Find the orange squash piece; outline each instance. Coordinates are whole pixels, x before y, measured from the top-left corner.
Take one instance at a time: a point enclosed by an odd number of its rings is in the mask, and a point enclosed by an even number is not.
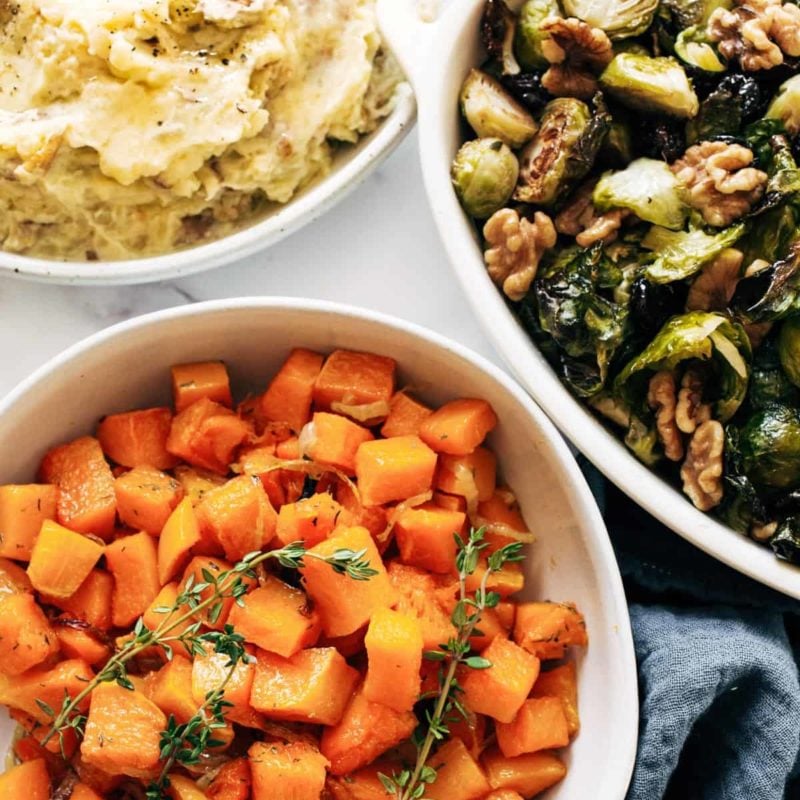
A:
[[[73,594],[65,598],[59,598],[43,593],[42,601],[49,605],[53,605],[65,612],[71,617],[85,621],[94,628],[103,631],[109,630],[112,626],[112,599],[114,587],[114,579],[110,574],[100,569],[93,569]]]
[[[114,486],[119,519],[126,525],[135,530],[141,530],[158,537],[172,512],[184,495],[183,487],[176,479],[157,469],[145,466],[136,467],[116,478]]]
[[[527,754],[508,759],[496,750],[490,750],[482,756],[482,763],[492,789],[516,791],[525,798],[531,798],[562,780],[566,773],[566,766],[555,754],[545,751]]]
[[[92,693],[85,733],[81,746],[82,757],[88,763],[109,773],[144,779],[152,777],[158,769],[160,758],[160,733],[166,728],[167,718],[157,706],[139,691],[132,691],[111,683],[102,683]]]
[[[462,496],[471,500],[486,501],[490,499],[495,491],[497,462],[494,453],[485,447],[476,447],[474,451],[465,455],[440,454],[435,484],[438,489],[449,494]]]
[[[184,723],[194,716],[205,697],[198,703],[195,699],[193,692],[193,664],[189,659],[176,654],[173,659],[169,661],[147,681],[147,697],[168,716],[172,715],[178,723]],[[214,738],[218,738],[216,730]]]
[[[230,561],[237,562],[247,554],[263,549],[272,539],[275,533],[277,517],[258,478],[245,475],[241,475],[208,492],[195,510],[200,536],[205,548],[219,546]]]
[[[179,461],[166,450],[166,441],[171,427],[172,413],[168,407],[157,407],[110,415],[102,419],[97,430],[97,437],[104,454],[114,462],[124,467],[133,468],[146,466],[160,470],[172,469]]]
[[[396,363],[393,359],[375,354],[341,350],[337,350],[329,355],[314,385],[313,399],[317,409],[326,411],[331,410],[343,413],[340,406],[369,406],[380,403],[388,405],[394,390],[394,376]]]
[[[354,473],[356,452],[362,443],[373,440],[374,436],[370,431],[341,415],[324,412],[316,412],[308,426],[303,430],[304,454],[314,461],[340,469],[350,475]]]
[[[588,642],[585,623],[582,615],[572,604],[547,602],[520,603],[517,608],[514,630],[514,640],[522,647],[542,660],[563,658],[567,645],[586,646]]]
[[[276,446],[275,454],[277,458],[284,460],[298,460],[301,456],[299,445],[299,438],[295,436],[292,436]]]
[[[173,510],[163,527],[159,538],[157,552],[158,576],[159,582],[163,585],[174,579],[185,566],[190,556],[193,547],[199,542],[201,538],[192,502],[189,497],[184,497]]]
[[[525,579],[521,562],[508,562],[499,570],[493,571],[487,580],[486,586],[489,591],[497,592],[502,598],[506,598],[521,591],[524,587]],[[465,584],[468,591],[473,593],[480,586],[487,568],[487,560],[484,556],[479,562],[475,570],[468,576]]]
[[[498,635],[483,652],[483,657],[491,662],[492,666],[486,669],[468,669],[464,671],[462,678],[465,705],[476,713],[486,714],[499,722],[511,722],[527,698],[538,676],[540,663],[537,658],[503,637]]]
[[[248,752],[252,777],[252,800],[316,800],[321,797],[325,785],[327,760],[316,748],[306,742],[298,741],[289,743],[269,743],[259,742],[251,746]]]
[[[97,666],[105,663],[111,655],[111,648],[88,629],[88,625],[80,621],[71,620],[67,617],[60,617],[54,621],[54,631],[63,656],[69,659],[80,659],[93,666]]]
[[[460,739],[473,758],[477,759],[484,749],[487,729],[486,717],[464,709],[466,713],[458,715],[458,719],[448,724],[451,738],[456,738]],[[434,689],[438,694],[438,678]]]
[[[5,800],[50,800],[51,783],[46,764],[45,759],[37,759],[11,768],[0,776],[0,796]]]
[[[158,595],[161,587],[158,576],[157,549],[156,541],[146,533],[139,533],[120,538],[106,548],[106,562],[109,570],[114,577],[114,590],[112,598],[112,619],[115,627],[127,627],[134,623],[145,611],[154,598]]]
[[[195,584],[208,582],[204,572],[208,573],[216,578],[222,573],[231,570],[233,565],[223,559],[197,556],[190,561],[184,572],[180,587],[182,592],[185,588],[190,577]],[[195,614],[195,618],[214,629],[221,630],[227,622],[234,602],[232,597],[228,596],[223,598],[220,612],[213,621],[211,613],[214,607],[209,607]],[[199,596],[202,601],[213,595],[213,587],[209,586],[201,592]],[[250,587],[256,585],[256,580],[242,575],[241,580]],[[225,581],[225,586],[232,586],[233,579]]]
[[[119,775],[112,775],[96,767],[85,762],[79,755],[70,762],[81,782],[89,787],[103,797],[107,794],[114,791],[124,780],[123,776]]]
[[[177,622],[178,618],[182,616],[186,609],[180,608],[168,615],[165,611],[158,611],[158,609],[171,609],[175,606],[179,591],[178,582],[172,582],[163,586],[159,592],[142,615],[142,621],[148,629],[155,630],[166,620],[170,622]],[[177,637],[184,633],[193,624],[191,618],[170,630],[170,636]],[[175,641],[170,643],[174,652],[190,657],[191,655],[182,643]],[[154,647],[153,654],[163,657],[163,649]]]
[[[365,528],[354,527],[343,529],[309,550],[303,561],[302,573],[306,590],[315,603],[322,622],[322,628],[327,636],[335,637],[347,635],[366,625],[376,609],[390,607],[396,603],[397,596],[389,581],[385,568],[373,539]],[[363,554],[360,560],[368,563],[375,572],[368,580],[358,581],[334,571],[332,567],[312,555],[331,556],[339,550],[349,550]]]
[[[309,420],[315,382],[322,368],[324,359],[322,355],[306,349],[299,348],[292,351],[260,399],[260,412],[267,420],[286,423],[297,434]]]
[[[56,597],[68,597],[76,592],[104,553],[103,546],[83,535],[75,532],[49,520],[45,520],[33,550],[27,572],[32,584],[37,591]]]
[[[50,725],[42,723],[22,711],[10,709],[8,715],[18,725],[25,736],[30,738],[43,748],[35,755],[35,748],[31,747],[32,758],[41,757],[46,753],[62,757],[71,758],[77,750],[79,743],[78,736],[74,729],[66,729],[62,731],[62,735],[50,738],[46,745],[41,744],[50,732]],[[49,756],[44,756],[49,763]]]
[[[364,442],[356,452],[356,476],[363,503],[368,506],[385,504],[394,501],[404,500],[428,492],[431,488],[437,461],[436,455],[418,436],[405,436]]]
[[[398,712],[411,711],[419,698],[421,681],[420,672],[424,644],[420,622],[416,618],[385,608],[379,608],[372,615],[365,639],[368,661],[368,667],[363,688],[364,695],[370,701],[383,703]]]
[[[478,629],[481,635],[473,635],[470,639],[470,646],[477,652],[481,652],[488,647],[496,636],[501,636],[508,639],[510,629],[504,625],[500,617],[495,608],[487,608],[482,612]]]
[[[0,595],[0,673],[11,676],[16,676],[54,656],[59,650],[58,640],[52,627],[31,594],[23,593]]]
[[[510,723],[498,722],[495,727],[498,745],[504,756],[511,758],[522,754],[567,746],[569,742],[568,726],[561,699],[553,697],[543,697],[527,699]]]
[[[425,420],[420,427],[419,437],[438,453],[454,455],[466,455],[473,452],[484,440],[486,436],[497,424],[497,416],[489,403],[483,399],[465,398],[446,403]]]
[[[501,789],[492,792],[483,799],[486,800],[524,800],[524,798],[517,792],[513,790]]]
[[[333,647],[346,658],[350,658],[364,652],[365,648],[364,642],[366,634],[366,626],[345,636],[339,637],[331,637],[321,636],[318,642],[318,646],[323,647]]]
[[[485,796],[491,788],[483,769],[459,738],[451,738],[442,745],[430,760],[430,765],[437,770],[436,780],[426,788],[425,796],[432,800],[476,800]]]
[[[104,800],[100,795],[87,785],[82,783],[79,783],[74,786],[70,800]]]
[[[195,782],[187,776],[179,774],[169,774],[170,785],[167,791],[169,797],[173,800],[207,800],[207,794],[197,786]]]
[[[196,468],[185,465],[179,465],[173,471],[174,476],[182,485],[185,495],[191,502],[194,507],[203,499],[206,493],[212,489],[225,483],[226,479],[218,474],[201,468]]]
[[[381,429],[381,435],[386,438],[410,435],[418,435],[421,423],[432,414],[432,410],[405,391],[399,391],[394,394],[390,401],[390,411]]]
[[[87,436],[52,449],[46,454],[40,467],[40,474],[43,482],[56,485],[59,489],[57,504],[57,519],[62,525],[81,533],[91,533],[107,540],[113,535],[116,513],[116,506],[113,482],[114,478],[97,439]]]
[[[0,596],[7,594],[16,594],[22,592],[33,593],[33,587],[26,571],[23,567],[8,559],[4,558],[0,558]]]
[[[268,576],[258,588],[243,597],[241,604],[235,604],[230,611],[229,622],[248,641],[263,649],[287,657],[306,647],[312,646],[319,636],[320,628],[318,613],[310,606],[308,598],[302,590],[289,586],[273,576]]]
[[[238,758],[223,765],[205,792],[209,800],[249,800],[252,782],[249,760],[245,758]]]
[[[448,510],[466,512],[467,510],[467,505],[464,497],[445,493],[438,491],[434,491],[432,499],[432,503],[437,506]]]
[[[386,530],[388,522],[388,516],[386,508],[379,506],[364,506],[356,499],[351,488],[340,482],[335,491],[335,497],[346,513],[341,522],[351,526],[365,527],[376,540]]]
[[[225,716],[233,722],[250,726],[256,716],[250,707],[250,698],[256,668],[255,661],[255,648],[246,645],[247,654],[254,660],[239,662],[228,679],[224,691],[224,700],[232,705],[225,709]],[[226,655],[215,653],[211,644],[205,644],[205,655],[195,654],[191,676],[191,690],[195,703],[199,706],[204,702],[209,692],[216,690],[227,678],[229,670],[228,666],[229,660]]]
[[[276,537],[282,547],[297,541],[303,541],[307,548],[312,547],[327,538],[337,525],[343,514],[342,506],[327,493],[323,492],[282,506],[279,511],[277,520]]]
[[[462,512],[443,509],[432,504],[426,504],[418,507],[405,509],[398,515],[394,528],[395,537],[403,562],[432,572],[444,574],[455,573],[456,545],[454,535],[462,533],[467,516]]]
[[[254,709],[273,719],[321,725],[335,725],[340,721],[360,675],[334,648],[309,648],[298,652],[288,659],[269,652],[259,652],[250,701]]]
[[[232,397],[230,389],[229,378],[225,364],[220,361],[209,361],[176,365],[171,368],[173,399],[176,411],[181,412],[200,399],[206,399],[230,408],[232,404]]]
[[[364,694],[362,686],[351,698],[342,718],[336,726],[324,729],[320,743],[321,752],[330,762],[330,772],[334,775],[344,775],[355,771],[369,764],[385,752],[409,737],[418,723],[412,712],[397,712],[387,706],[369,701]]]
[[[340,777],[335,776],[329,777],[327,787],[332,796],[333,800],[387,800],[391,797],[386,791],[377,773],[387,775],[398,774],[403,767],[398,763],[386,761],[378,761],[353,773]]]
[[[54,485],[44,484],[30,484],[28,485],[10,485],[0,486],[0,556],[21,561],[29,561],[36,539],[45,520],[52,520],[56,519],[58,490]]]
[[[553,697],[557,698],[561,701],[570,737],[574,736],[580,729],[580,721],[578,709],[578,700],[577,679],[575,663],[571,661],[546,672],[541,672],[533,688],[532,697],[536,698]]]

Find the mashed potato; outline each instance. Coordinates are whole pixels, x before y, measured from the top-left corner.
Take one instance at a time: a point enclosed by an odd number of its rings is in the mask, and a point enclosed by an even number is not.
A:
[[[0,0],[0,243],[6,250],[55,259],[121,259],[162,253],[224,235],[254,220],[271,202],[284,203],[308,182],[328,170],[338,142],[354,142],[390,111],[399,76],[395,63],[381,52],[372,0]]]

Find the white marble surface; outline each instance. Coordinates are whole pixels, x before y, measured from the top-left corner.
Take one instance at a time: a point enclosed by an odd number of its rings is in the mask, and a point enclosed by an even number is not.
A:
[[[403,317],[441,332],[498,361],[478,327],[453,276],[429,214],[418,161],[416,135],[413,131],[396,153],[375,172],[369,180],[324,217],[262,254],[229,266],[176,281],[132,287],[82,288],[35,284],[7,278],[0,279],[0,397],[49,358],[89,334],[136,315],[189,302],[249,295],[305,296],[355,304]]]

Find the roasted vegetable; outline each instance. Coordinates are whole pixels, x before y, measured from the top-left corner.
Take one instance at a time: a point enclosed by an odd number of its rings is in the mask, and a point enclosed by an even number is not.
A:
[[[682,66],[675,59],[667,57],[652,57],[628,53],[622,53],[616,56],[600,76],[600,84],[610,95],[623,104],[637,110],[660,113],[681,118],[692,118],[698,113],[699,102]]]
[[[800,75],[795,75],[783,83],[770,104],[766,114],[766,118],[779,119],[784,123],[786,131],[794,136],[800,133]]]
[[[754,274],[740,280],[729,306],[744,323],[754,323],[778,320],[797,310],[800,287],[800,260],[797,245],[793,245],[787,257]]]
[[[651,339],[670,317],[680,314],[685,306],[687,287],[682,282],[668,283],[657,283],[649,281],[644,275],[638,275],[631,284],[628,304],[631,322],[635,330]]]
[[[778,352],[781,365],[785,374],[795,386],[800,386],[800,318],[792,317],[782,322],[778,338]]]
[[[708,37],[704,27],[693,26],[680,31],[675,43],[675,53],[685,64],[707,72],[716,73],[724,72],[725,66]]]
[[[775,403],[796,406],[800,405],[800,392],[788,377],[781,365],[777,342],[774,337],[769,337],[755,350],[748,394],[748,407],[753,410],[758,410]]]
[[[634,117],[633,126],[633,137],[638,152],[647,157],[661,159],[668,162],[672,162],[682,156],[687,146],[685,124],[682,120],[672,119],[665,117],[651,117],[641,114]]]
[[[780,489],[794,489],[800,486],[800,411],[796,408],[775,404],[754,413],[741,429],[739,442],[744,472],[756,485]]]
[[[514,55],[514,42],[517,19],[503,0],[487,0],[481,22],[481,36],[484,47],[489,55],[499,66],[503,74],[512,75],[520,73],[520,67]]]
[[[563,0],[564,9],[567,15],[579,18],[592,26],[604,30],[611,39],[623,39],[641,34],[649,27],[658,6],[658,0],[603,0],[599,2],[592,0]]]
[[[718,510],[722,519],[735,530],[747,534],[754,525],[763,525],[769,521],[769,514],[754,484],[745,473],[740,447],[740,432],[734,425],[728,425],[725,432],[724,459],[724,473],[723,477],[724,489],[723,501]]]
[[[634,159],[634,146],[630,127],[625,121],[615,118],[611,121],[606,135],[601,145],[597,158],[597,163],[607,167],[623,167]]]
[[[519,166],[516,157],[509,147],[499,139],[489,138],[466,142],[459,150],[452,164],[451,173],[452,181],[459,199],[467,213],[480,219],[487,218],[505,205],[514,191],[519,172]]]
[[[561,15],[557,0],[527,0],[520,10],[517,25],[515,41],[515,53],[522,67],[528,70],[544,69],[548,67],[549,63],[542,53],[542,40],[546,38],[541,29],[541,23],[547,18]]]
[[[733,0],[662,0],[662,8],[674,22],[676,28],[683,29],[705,23],[713,11],[718,7],[730,8]]]
[[[512,148],[519,148],[532,138],[538,129],[538,125],[530,114],[515,100],[506,91],[500,83],[481,70],[472,69],[463,85],[461,93],[461,106],[463,114],[474,131],[480,138],[499,138]]]
[[[783,520],[778,527],[775,533],[769,541],[770,546],[778,558],[794,564],[800,564],[800,516],[793,515]]]

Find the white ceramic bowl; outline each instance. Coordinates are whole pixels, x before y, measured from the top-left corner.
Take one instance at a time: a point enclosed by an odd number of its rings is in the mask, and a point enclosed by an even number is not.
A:
[[[458,108],[458,92],[468,71],[483,59],[477,30],[485,0],[461,0],[451,5],[435,25],[423,26],[411,11],[410,0],[388,0],[395,6],[391,21],[400,42],[426,37],[425,47],[432,55],[428,68],[410,70],[419,106],[419,131],[423,172],[433,214],[456,274],[488,337],[510,368],[563,433],[614,483],[664,524],[712,556],[760,582],[793,597],[800,598],[800,569],[776,559],[770,549],[755,543],[693,507],[685,496],[638,461],[617,437],[611,434],[587,409],[568,392],[508,308],[501,295],[487,275],[475,229],[458,202],[450,184],[449,166],[462,140],[463,131]]]
[[[0,482],[30,481],[47,447],[94,430],[99,416],[136,407],[169,402],[169,367],[172,363],[212,358],[227,361],[236,392],[262,388],[294,345],[325,351],[342,347],[378,352],[398,359],[401,382],[413,385],[421,396],[436,404],[456,396],[480,396],[493,403],[501,422],[490,438],[505,478],[518,494],[526,519],[539,537],[526,562],[529,597],[574,600],[586,616],[591,645],[579,658],[581,733],[565,754],[571,768],[565,781],[547,797],[622,800],[635,757],[638,713],[636,671],[628,615],[620,577],[601,517],[584,480],[558,432],[522,390],[500,370],[455,343],[413,325],[370,312],[327,303],[290,299],[246,299],[201,304],[150,314],[113,327],[67,350],[26,380],[0,404]],[[8,746],[12,725],[0,718],[0,753]]]

